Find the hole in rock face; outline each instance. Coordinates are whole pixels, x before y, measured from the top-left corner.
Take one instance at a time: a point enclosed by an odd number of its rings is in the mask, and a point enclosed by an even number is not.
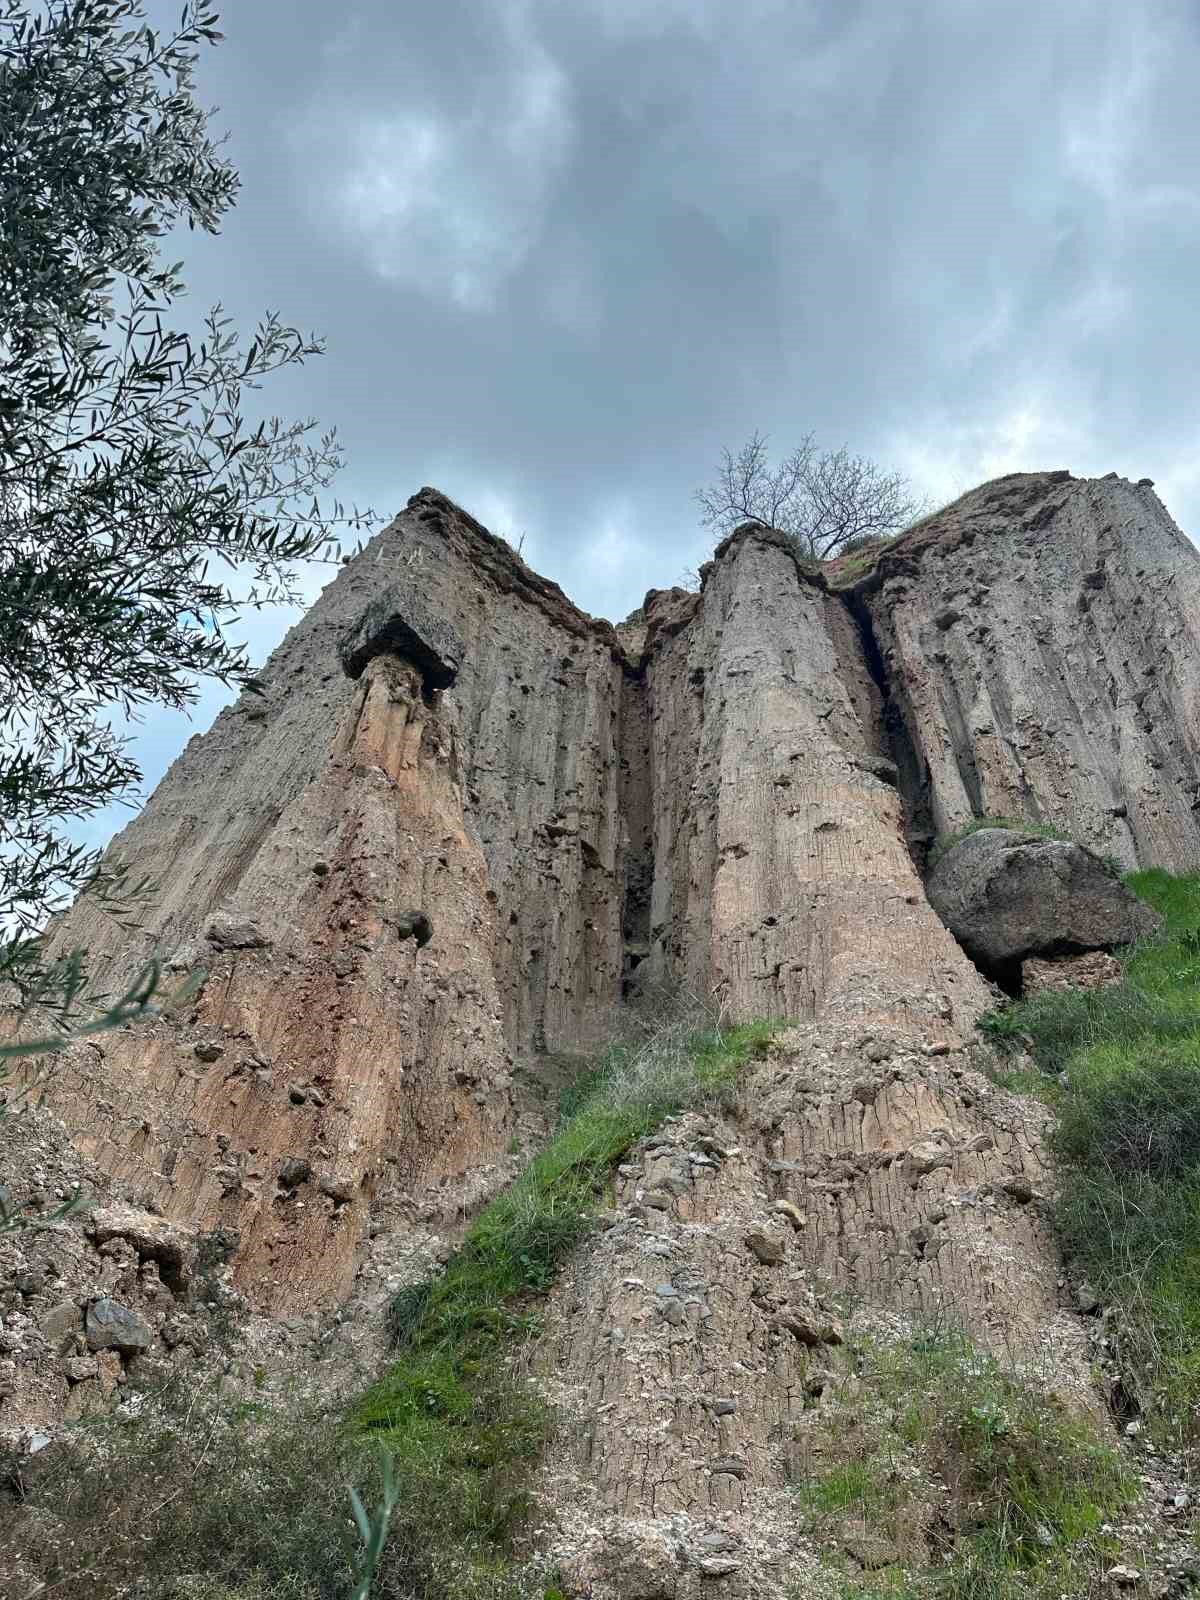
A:
[[[1000,961],[989,959],[971,945],[958,940],[961,948],[982,975],[1000,988],[1010,999],[1019,1000],[1025,998],[1022,968],[1025,959],[1053,960],[1097,953],[1093,949],[1068,940],[1062,940],[1039,949],[1026,951],[1023,955]]]
[[[626,948],[624,953],[620,989],[622,1000],[627,1001],[634,999],[642,993],[641,983],[636,974],[648,954],[647,950]]]
[[[187,1284],[181,1261],[177,1258],[165,1255],[155,1258],[160,1280],[177,1299],[184,1296]]]
[[[402,940],[412,938],[416,940],[418,948],[422,948],[431,940],[433,933],[432,921],[422,909],[410,909],[400,913],[397,918],[397,937]]]
[[[1126,1388],[1119,1376],[1113,1382],[1108,1395],[1108,1406],[1111,1413],[1116,1420],[1122,1423],[1133,1420],[1140,1414],[1141,1407],[1135,1395]]]
[[[977,947],[959,937],[952,929],[948,929],[959,947],[983,977],[998,987],[1009,999],[1018,1000],[1023,998],[1022,958],[998,960],[991,959]]]

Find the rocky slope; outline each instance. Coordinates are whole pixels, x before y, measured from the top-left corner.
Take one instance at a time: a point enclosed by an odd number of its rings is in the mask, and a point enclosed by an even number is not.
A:
[[[1053,1371],[1061,1392],[1088,1403],[1088,1324],[1067,1310],[1045,1207],[1044,1108],[995,1088],[978,1070],[972,1049],[910,1031],[825,1021],[785,1033],[720,1112],[677,1119],[621,1169],[610,1223],[556,1291],[538,1366],[569,1427],[546,1470],[545,1498],[558,1509],[552,1538],[571,1593],[618,1597],[693,1596],[722,1575],[725,1595],[775,1595],[816,1565],[798,1521],[794,1487],[836,1444],[835,1406],[847,1377],[837,1359],[851,1316],[856,1325],[960,1327],[983,1347],[1029,1368]]]
[[[955,1313],[990,1348],[1058,1361],[1066,1386],[1085,1392],[1085,1332],[1058,1303],[1058,1266],[1039,1202],[1046,1184],[1039,1117],[976,1072],[972,1026],[993,995],[926,898],[920,869],[932,834],[987,813],[1047,822],[1129,865],[1200,866],[1199,557],[1146,485],[1019,474],[976,490],[905,535],[849,590],[804,567],[769,529],[743,527],[718,552],[699,593],[651,592],[638,622],[616,630],[583,614],[463,512],[427,489],[338,576],[262,669],[262,684],[191,742],[111,855],[157,881],[135,939],[84,900],[55,933],[60,948],[87,944],[101,979],[120,986],[151,950],[208,975],[200,991],[154,1025],[105,1036],[50,1077],[46,1102],[120,1202],[231,1243],[233,1282],[256,1310],[283,1318],[344,1302],[379,1247],[433,1225],[449,1229],[512,1171],[514,1066],[544,1077],[552,1055],[601,1040],[621,999],[664,983],[738,1018],[774,1017],[795,1027],[721,1115],[672,1126],[620,1174],[613,1223],[555,1291],[538,1370],[581,1420],[573,1449],[547,1467],[551,1497],[576,1509],[558,1531],[564,1562],[598,1593],[685,1595],[706,1576],[756,1578],[788,1555],[784,1485],[844,1297],[875,1315]],[[761,1550],[748,1562],[729,1552],[739,1512],[753,1502]],[[650,1576],[621,1577],[622,1550]]]

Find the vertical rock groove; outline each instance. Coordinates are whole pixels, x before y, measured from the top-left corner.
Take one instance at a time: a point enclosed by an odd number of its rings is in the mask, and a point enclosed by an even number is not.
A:
[[[905,836],[916,867],[921,872],[934,834],[927,773],[910,736],[903,712],[893,691],[886,662],[876,637],[874,623],[869,607],[858,592],[841,592],[838,597],[846,606],[858,630],[864,660],[881,699],[881,719],[886,756],[894,765],[896,785],[901,798]]]

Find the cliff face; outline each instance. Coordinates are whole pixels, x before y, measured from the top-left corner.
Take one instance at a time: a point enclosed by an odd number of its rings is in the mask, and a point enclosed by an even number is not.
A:
[[[986,1004],[983,986],[926,901],[904,838],[901,802],[887,748],[880,690],[871,677],[863,639],[844,601],[799,577],[793,558],[777,544],[748,532],[730,541],[683,626],[655,629],[665,602],[652,600],[645,680],[649,714],[654,828],[650,971],[725,1003],[735,1016],[805,1019],[821,1014],[916,1020],[951,1016],[966,1027]]]
[[[985,812],[1046,820],[1120,858],[1188,868],[1200,860],[1196,639],[1200,560],[1147,487],[1045,474],[1015,476],[977,490],[898,541],[850,595],[801,570],[774,534],[747,527],[725,543],[699,594],[652,593],[641,632],[593,621],[441,495],[427,489],[339,575],[262,670],[263,697],[248,693],[189,746],[111,853],[158,883],[135,939],[83,900],[56,935],[60,946],[87,944],[102,978],[119,983],[152,947],[209,974],[200,995],[155,1027],[106,1036],[51,1080],[50,1102],[83,1148],[137,1200],[196,1226],[238,1232],[237,1281],[266,1310],[302,1308],[344,1296],[371,1215],[452,1217],[506,1170],[513,1061],[602,1039],[615,1004],[649,980],[677,983],[735,1016],[899,1029],[915,1044],[961,1044],[990,998],[985,984],[927,903],[918,870],[929,833]]]
[[[1067,473],[1019,474],[982,486],[935,516],[884,553],[864,596],[889,683],[916,761],[917,785],[911,798],[915,832],[926,837],[984,814],[1050,822],[1128,868],[1145,862],[1180,871],[1200,865],[1200,558],[1146,482],[1136,485],[1115,477],[1075,481]]]
[[[337,1300],[346,1292],[367,1217],[385,1197],[404,1214],[455,1214],[508,1146],[511,1049],[551,1049],[597,1036],[620,986],[625,835],[619,804],[618,726],[625,669],[611,628],[591,621],[450,503],[427,491],[332,584],[263,668],[264,697],[245,695],[176,761],[142,814],[113,842],[112,855],[158,881],[136,940],[83,901],[56,935],[60,946],[87,944],[100,980],[119,984],[155,946],[181,971],[204,965],[209,978],[186,1012],[151,1029],[112,1035],[55,1076],[50,1098],[81,1146],[140,1201],[200,1226],[238,1232],[237,1279],[260,1305],[277,1311]],[[418,620],[414,637],[394,649],[369,638],[346,672],[339,647],[382,594]],[[429,685],[457,649],[462,657],[453,690]]]

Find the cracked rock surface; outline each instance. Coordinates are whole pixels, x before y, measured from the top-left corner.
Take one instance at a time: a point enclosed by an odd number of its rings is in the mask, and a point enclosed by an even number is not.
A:
[[[1140,863],[1191,872],[1200,864],[1200,556],[1149,486],[1117,477],[1075,479],[1065,472],[1013,474],[979,487],[929,518],[886,550],[862,590],[918,776],[910,801],[916,833],[926,840],[982,816],[1041,820],[1129,869]]]

